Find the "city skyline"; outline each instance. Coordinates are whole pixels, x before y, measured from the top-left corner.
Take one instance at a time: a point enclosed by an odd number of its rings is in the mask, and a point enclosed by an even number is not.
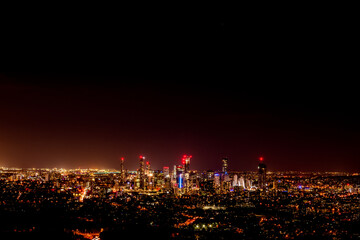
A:
[[[53,166],[45,166],[39,167],[35,166],[31,167],[22,167],[7,165],[0,165],[0,168],[9,169],[75,169],[80,169],[84,170],[89,169],[104,171],[102,170],[115,170],[120,173],[123,171],[135,172],[139,171],[139,166],[132,168],[127,168],[126,162],[129,160],[123,156],[118,158],[118,166],[112,167],[99,167],[77,166],[73,167]],[[226,165],[225,172],[258,172],[258,164],[269,164],[262,155],[252,160],[256,168],[250,169],[238,169],[232,168],[228,166],[229,162],[229,157],[223,157],[218,160],[218,166],[212,169],[208,168],[197,169],[188,167],[188,171],[199,172],[213,171],[218,172],[224,172],[224,167]],[[132,165],[139,165],[138,158],[145,160],[146,166],[153,166],[148,170],[157,171],[163,171],[164,168],[170,169],[173,165],[174,167],[182,165],[185,169],[186,164],[184,158],[188,155],[184,155],[176,160],[163,165],[158,167],[159,164],[155,163],[155,168],[152,161],[148,159],[146,155],[139,155],[130,160]],[[300,170],[290,169],[278,170],[269,168],[267,171],[275,173],[285,172],[322,173],[351,173],[358,174],[358,171],[324,170]],[[224,166],[224,158],[226,160],[226,164]],[[192,158],[192,154],[190,157]],[[231,165],[231,158],[230,163]]]

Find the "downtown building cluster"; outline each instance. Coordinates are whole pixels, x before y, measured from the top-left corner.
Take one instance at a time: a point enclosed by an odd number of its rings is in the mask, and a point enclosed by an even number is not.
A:
[[[183,155],[180,164],[158,170],[151,169],[150,163],[145,157],[141,155],[138,160],[140,165],[136,171],[129,171],[125,169],[125,159],[121,157],[119,170],[114,169],[110,170],[88,169],[59,169],[55,168],[51,169],[45,168],[40,169],[32,168],[1,168],[0,173],[0,179],[9,182],[15,182],[32,181],[40,183],[51,183],[59,191],[72,192],[76,200],[82,202],[86,199],[101,197],[111,192],[118,194],[136,192],[143,194],[159,194],[163,193],[176,195],[207,194],[225,194],[230,192],[243,190],[254,191],[258,189],[263,191],[266,187],[266,166],[260,161],[258,172],[237,172],[228,170],[229,158],[224,158],[219,161],[219,166],[221,163],[221,171],[213,171],[213,170],[201,171],[191,170],[191,155]]]
[[[145,156],[140,155],[139,158],[139,168],[135,171],[126,171],[124,167],[124,158],[121,158],[120,169],[120,187],[125,190],[144,191],[164,191],[168,193],[170,192],[178,195],[181,194],[192,194],[200,192],[226,193],[240,188],[249,190],[264,189],[266,186],[266,165],[262,163],[263,158],[261,158],[259,166],[258,175],[251,174],[241,175],[228,171],[228,158],[221,159],[221,171],[215,171],[211,170],[199,172],[195,170],[191,170],[190,165],[192,157],[191,155],[183,155],[181,164],[171,167],[165,167],[161,170],[152,170],[149,161],[146,161]]]

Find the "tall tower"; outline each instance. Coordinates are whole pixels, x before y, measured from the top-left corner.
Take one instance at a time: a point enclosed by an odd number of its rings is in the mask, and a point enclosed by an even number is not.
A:
[[[120,162],[120,182],[122,185],[125,181],[125,177],[124,166],[124,157],[121,157]]]
[[[226,174],[227,174],[228,162],[228,158],[223,158],[222,161],[222,172]]]
[[[184,187],[184,169],[183,165],[176,165],[176,178],[178,186],[179,189],[180,187],[180,189]]]
[[[187,173],[189,172],[190,165],[190,161],[192,157],[193,156],[184,155],[182,161],[182,162],[184,165],[184,172]]]
[[[171,179],[169,167],[165,166],[163,167],[164,181],[165,187],[166,189],[170,189],[171,187]]]
[[[231,184],[231,181],[227,171],[228,171],[228,158],[225,158],[225,156],[222,160],[222,166],[221,183],[221,191],[222,193],[226,193],[230,188]]]
[[[139,165],[139,174],[140,184],[140,188],[143,189],[145,188],[145,181],[144,166],[144,161],[145,157],[143,156],[138,157],[140,158]]]
[[[259,158],[258,173],[258,177],[259,187],[260,189],[264,189],[265,188],[266,178],[266,166],[263,162],[263,157],[261,157]]]
[[[150,174],[151,167],[150,166],[150,162],[148,161],[146,161],[146,172],[145,170],[146,175]]]
[[[186,155],[183,155],[182,162],[184,166],[184,184],[187,192],[189,190],[191,186],[190,181],[190,172],[189,174],[190,166],[190,161],[192,157],[190,154],[190,156]]]
[[[145,183],[145,185],[147,189],[153,189],[154,184],[153,183],[153,175],[151,171],[151,166],[149,161],[146,161],[145,180],[146,178]]]

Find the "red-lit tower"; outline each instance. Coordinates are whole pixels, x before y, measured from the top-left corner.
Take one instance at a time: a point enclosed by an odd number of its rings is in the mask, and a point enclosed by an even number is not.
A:
[[[189,172],[190,165],[190,161],[192,157],[193,156],[184,155],[183,154],[182,163],[184,166],[184,172],[187,173]]]
[[[150,166],[150,162],[148,161],[146,161],[146,174],[149,174],[151,169]]]
[[[266,166],[263,162],[264,158],[262,157],[259,158],[258,173],[258,177],[259,189],[265,189],[266,183]]]
[[[145,180],[146,182],[144,171],[144,163],[145,157],[143,156],[139,156],[139,173],[140,187],[141,189],[145,189]]]

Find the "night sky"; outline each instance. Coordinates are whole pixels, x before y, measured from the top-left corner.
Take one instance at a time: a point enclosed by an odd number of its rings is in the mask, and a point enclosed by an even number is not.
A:
[[[5,32],[7,37],[2,59],[2,71],[0,78],[0,166],[14,167],[119,168],[119,157],[125,157],[125,168],[135,170],[138,166],[138,155],[145,155],[155,170],[181,163],[182,154],[192,154],[191,168],[201,170],[221,170],[221,157],[228,157],[230,170],[256,170],[259,156],[263,156],[269,170],[338,171],[360,172],[359,142],[359,93],[353,80],[359,78],[351,59],[354,36],[347,22],[325,16],[305,18],[301,15],[268,15],[262,18],[254,14],[243,15],[239,18],[229,18],[226,13],[214,12],[199,16],[170,15],[144,19],[134,18],[124,20],[113,12],[96,15],[88,13],[79,16],[74,12],[68,16],[48,14],[30,18],[26,21],[13,18]]]

